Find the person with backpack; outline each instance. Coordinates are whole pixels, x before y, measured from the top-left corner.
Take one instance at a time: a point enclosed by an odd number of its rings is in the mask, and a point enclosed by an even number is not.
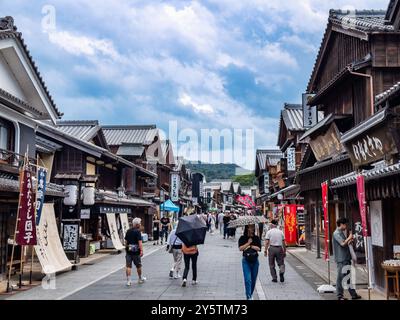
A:
[[[132,264],[134,264],[137,270],[138,278],[138,283],[141,284],[145,282],[146,278],[142,276],[142,266],[141,259],[143,256],[143,251],[142,238],[140,229],[141,225],[141,218],[134,218],[132,222],[132,227],[127,231],[125,236],[126,256],[126,273],[127,281],[126,285],[131,287],[131,276]]]
[[[246,296],[247,300],[253,300],[253,294],[256,284],[259,269],[258,252],[261,251],[261,241],[259,237],[255,233],[255,225],[246,225],[244,231],[243,235],[240,237],[238,242],[239,250],[243,252],[242,265],[244,280]]]

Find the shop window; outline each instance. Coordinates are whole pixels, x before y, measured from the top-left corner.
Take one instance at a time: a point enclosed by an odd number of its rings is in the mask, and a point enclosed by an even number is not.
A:
[[[0,120],[0,150],[3,150],[3,152],[0,152],[0,160],[5,160],[7,159],[9,155],[5,154],[4,151],[9,150],[15,150],[12,148],[13,136],[13,125],[9,122],[5,120],[1,119]]]

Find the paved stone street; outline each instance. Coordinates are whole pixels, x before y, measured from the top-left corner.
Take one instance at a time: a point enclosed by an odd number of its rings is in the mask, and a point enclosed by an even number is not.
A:
[[[144,273],[148,280],[145,284],[140,285],[135,281],[130,288],[125,286],[124,265],[124,254],[111,255],[92,265],[80,267],[78,271],[73,271],[57,276],[56,281],[56,289],[46,290],[40,286],[14,295],[8,299],[93,299],[122,300],[126,299],[137,300],[141,299],[182,300],[212,300],[216,299],[229,300],[245,299],[241,262],[241,255],[237,248],[237,240],[223,240],[219,234],[207,235],[206,245],[200,247],[200,254],[198,264],[198,275],[199,285],[193,286],[189,283],[186,288],[181,288],[181,281],[169,279],[168,274],[171,264],[172,256],[165,251],[165,247],[157,247],[147,244],[143,261]],[[330,295],[321,297],[316,291],[317,286],[324,281],[294,257],[287,255],[286,283],[272,283],[267,264],[266,257],[260,256],[260,264],[259,279],[254,297],[255,300],[276,300],[295,299],[297,300],[334,298]]]

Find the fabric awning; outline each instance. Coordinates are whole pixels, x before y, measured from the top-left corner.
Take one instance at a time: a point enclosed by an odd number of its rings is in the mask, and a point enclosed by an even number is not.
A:
[[[179,207],[177,206],[169,199],[160,205],[160,209],[164,211],[168,211],[179,212]]]

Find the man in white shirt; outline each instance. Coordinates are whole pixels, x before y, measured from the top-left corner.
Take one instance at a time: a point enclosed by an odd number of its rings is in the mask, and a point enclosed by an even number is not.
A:
[[[278,220],[271,220],[271,226],[270,230],[266,233],[265,252],[265,256],[268,256],[270,271],[272,278],[272,282],[277,282],[277,275],[275,265],[275,260],[279,267],[280,282],[284,282],[284,275],[285,269],[284,258],[286,255],[286,248],[284,236],[283,232],[277,228],[278,224]]]
[[[179,273],[181,269],[182,259],[183,256],[182,251],[182,241],[176,235],[176,229],[175,229],[171,231],[171,232],[167,242],[167,250],[169,251],[171,247],[173,259],[174,261],[172,266],[170,270],[169,277],[177,279],[181,277]]]
[[[218,215],[218,227],[220,231],[220,233],[222,236],[224,232],[223,228],[224,230],[224,225],[223,221],[224,213],[222,212],[221,211]]]

